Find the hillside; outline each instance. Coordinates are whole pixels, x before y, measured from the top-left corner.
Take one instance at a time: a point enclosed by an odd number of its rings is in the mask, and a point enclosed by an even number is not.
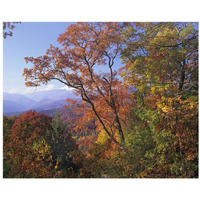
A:
[[[66,99],[69,98],[78,98],[71,92],[73,91],[59,90],[52,90],[50,91],[40,91],[38,92],[21,95],[22,94],[12,94],[4,92],[3,95],[4,102],[3,103],[3,114],[9,116],[13,115],[17,115],[25,111],[30,110],[35,110],[39,112],[44,111],[52,110],[60,108],[67,104],[66,103]]]
[[[27,106],[20,104],[10,100],[4,100],[3,103],[3,113],[18,112],[23,112],[27,110],[28,108]]]

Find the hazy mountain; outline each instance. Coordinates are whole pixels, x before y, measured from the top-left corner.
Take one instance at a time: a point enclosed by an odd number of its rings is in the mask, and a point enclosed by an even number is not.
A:
[[[23,105],[10,100],[4,100],[3,103],[3,113],[14,112],[20,112],[24,111],[28,109],[29,108]]]
[[[57,109],[62,107],[65,105],[67,105],[66,100],[68,98],[78,98],[71,92],[73,91],[61,90],[51,90],[49,91],[40,91],[38,92],[21,95],[22,94],[12,94],[4,92],[3,95],[4,102],[3,103],[3,112],[4,114],[10,116],[12,112],[13,113],[20,113],[30,109],[35,110],[39,112],[47,110]]]
[[[50,115],[56,114],[54,113],[57,111],[61,112],[60,111],[61,108],[57,109],[43,110],[39,111],[41,110],[35,110],[36,112],[45,114]],[[20,114],[26,112],[24,111],[20,111],[18,112],[10,112],[4,113],[4,115],[9,116],[11,116],[16,115],[16,116]]]
[[[68,104],[66,104],[66,99],[62,99],[57,101],[55,101],[48,99],[44,98],[46,99],[43,99],[35,104],[31,109],[37,110],[42,111],[40,110],[45,110],[56,109],[61,107]]]
[[[3,95],[3,100],[7,101],[11,101],[21,105],[24,107],[29,108],[33,106],[36,102],[33,100],[23,95],[17,94],[12,94],[4,92]]]

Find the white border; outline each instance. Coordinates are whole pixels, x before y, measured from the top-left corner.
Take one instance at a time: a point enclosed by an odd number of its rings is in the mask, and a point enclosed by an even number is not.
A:
[[[75,0],[71,1],[61,0],[53,1],[49,0],[44,1],[38,0],[31,1],[19,0],[13,0],[5,1],[0,2],[0,15],[1,23],[4,21],[35,21],[51,22],[60,21],[72,22],[79,21],[188,21],[199,22],[199,10],[198,1],[192,0],[188,1],[184,0],[178,1],[170,0],[166,1],[154,0],[139,1],[127,0],[120,1],[116,0],[101,0],[97,1],[91,0]],[[62,199],[66,198],[77,199],[114,199],[162,199],[166,200],[173,199],[197,199],[200,197],[199,188],[199,179],[123,179],[68,179],[58,179],[54,180],[50,179],[0,179],[0,195],[1,199],[14,199],[18,200],[29,199]],[[0,87],[3,92],[2,70],[3,62],[3,39],[1,39],[0,62],[1,60],[0,76],[1,74]],[[0,169],[2,173],[2,132],[1,135],[1,167]],[[2,113],[2,100],[0,104],[0,112]],[[2,130],[2,115],[0,119]],[[1,93],[1,98],[2,99],[2,92]],[[2,25],[1,30],[2,33]]]

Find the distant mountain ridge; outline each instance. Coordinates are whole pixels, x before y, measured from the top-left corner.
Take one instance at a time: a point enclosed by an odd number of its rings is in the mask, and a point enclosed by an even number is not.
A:
[[[20,113],[29,110],[43,111],[48,110],[57,109],[64,106],[65,105],[67,105],[66,100],[67,98],[71,98],[73,99],[78,98],[71,92],[73,91],[59,90],[53,90],[49,91],[41,91],[29,94],[23,94],[25,95],[17,94],[12,94],[4,92],[3,95],[3,114],[5,115],[9,115],[9,117],[11,113]]]
[[[12,101],[18,104],[20,104],[27,108],[32,106],[32,105],[36,103],[36,101],[34,101],[34,100],[27,97],[23,95],[19,94],[13,94],[4,92],[3,95],[3,100],[6,101]]]
[[[31,109],[40,110],[48,110],[56,108],[56,109],[61,107],[65,105],[67,105],[66,100],[67,99],[56,100],[58,101],[53,101],[49,99],[45,99],[47,98],[43,99],[35,104],[32,108],[31,106]]]
[[[24,111],[28,109],[25,105],[24,107],[23,105],[10,100],[4,100],[3,103],[3,113],[12,112],[20,112]]]

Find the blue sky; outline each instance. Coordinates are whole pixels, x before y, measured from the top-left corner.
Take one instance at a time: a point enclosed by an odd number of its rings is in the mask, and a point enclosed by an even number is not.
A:
[[[30,56],[37,57],[45,54],[47,49],[48,49],[50,44],[52,44],[55,46],[60,46],[57,39],[60,34],[64,33],[66,29],[71,23],[61,22],[23,22],[19,24],[16,24],[16,28],[13,31],[13,36],[11,37],[8,36],[7,38],[3,40],[3,88],[4,92],[17,93],[24,93],[35,92],[35,88],[26,87],[24,83],[25,83],[24,77],[21,76],[25,67],[30,67],[32,66],[25,63],[24,57],[28,57]],[[43,90],[48,90],[62,88],[67,87],[56,81],[52,81],[52,82],[45,86],[45,85],[38,87],[36,91]],[[119,58],[115,64],[117,68],[121,66],[121,61],[120,63]]]
[[[60,22],[23,22],[20,24],[16,24],[16,28],[13,31],[13,36],[11,37],[8,36],[7,38],[3,40],[3,90],[7,92],[25,93],[30,91],[32,88],[27,88],[24,84],[24,77],[22,77],[23,69],[27,66],[23,57],[27,57],[31,56],[35,57],[40,56],[46,53],[46,51],[50,44],[58,46],[57,40],[58,36],[64,32],[70,23]],[[42,86],[38,88],[39,90],[44,89],[50,89],[64,87],[57,82],[53,82],[46,86]]]
[[[23,94],[32,92],[33,93],[35,92],[35,88],[26,87],[24,83],[25,83],[24,77],[22,75],[25,67],[30,67],[33,65],[29,64],[27,65],[25,62],[24,57],[29,57],[31,56],[36,57],[44,55],[50,44],[61,47],[61,46],[57,41],[58,36],[63,33],[64,33],[66,29],[71,23],[61,22],[24,22],[15,25],[17,26],[13,31],[13,36],[11,37],[8,36],[3,42],[3,88],[4,92],[15,93],[19,93]],[[37,88],[37,91],[44,90],[49,90],[61,88],[70,89],[66,87],[68,86],[63,85],[57,81],[52,81],[47,85],[43,85]],[[121,62],[119,58],[115,62],[114,69],[121,67]],[[95,69],[102,71],[106,71],[100,66]]]

